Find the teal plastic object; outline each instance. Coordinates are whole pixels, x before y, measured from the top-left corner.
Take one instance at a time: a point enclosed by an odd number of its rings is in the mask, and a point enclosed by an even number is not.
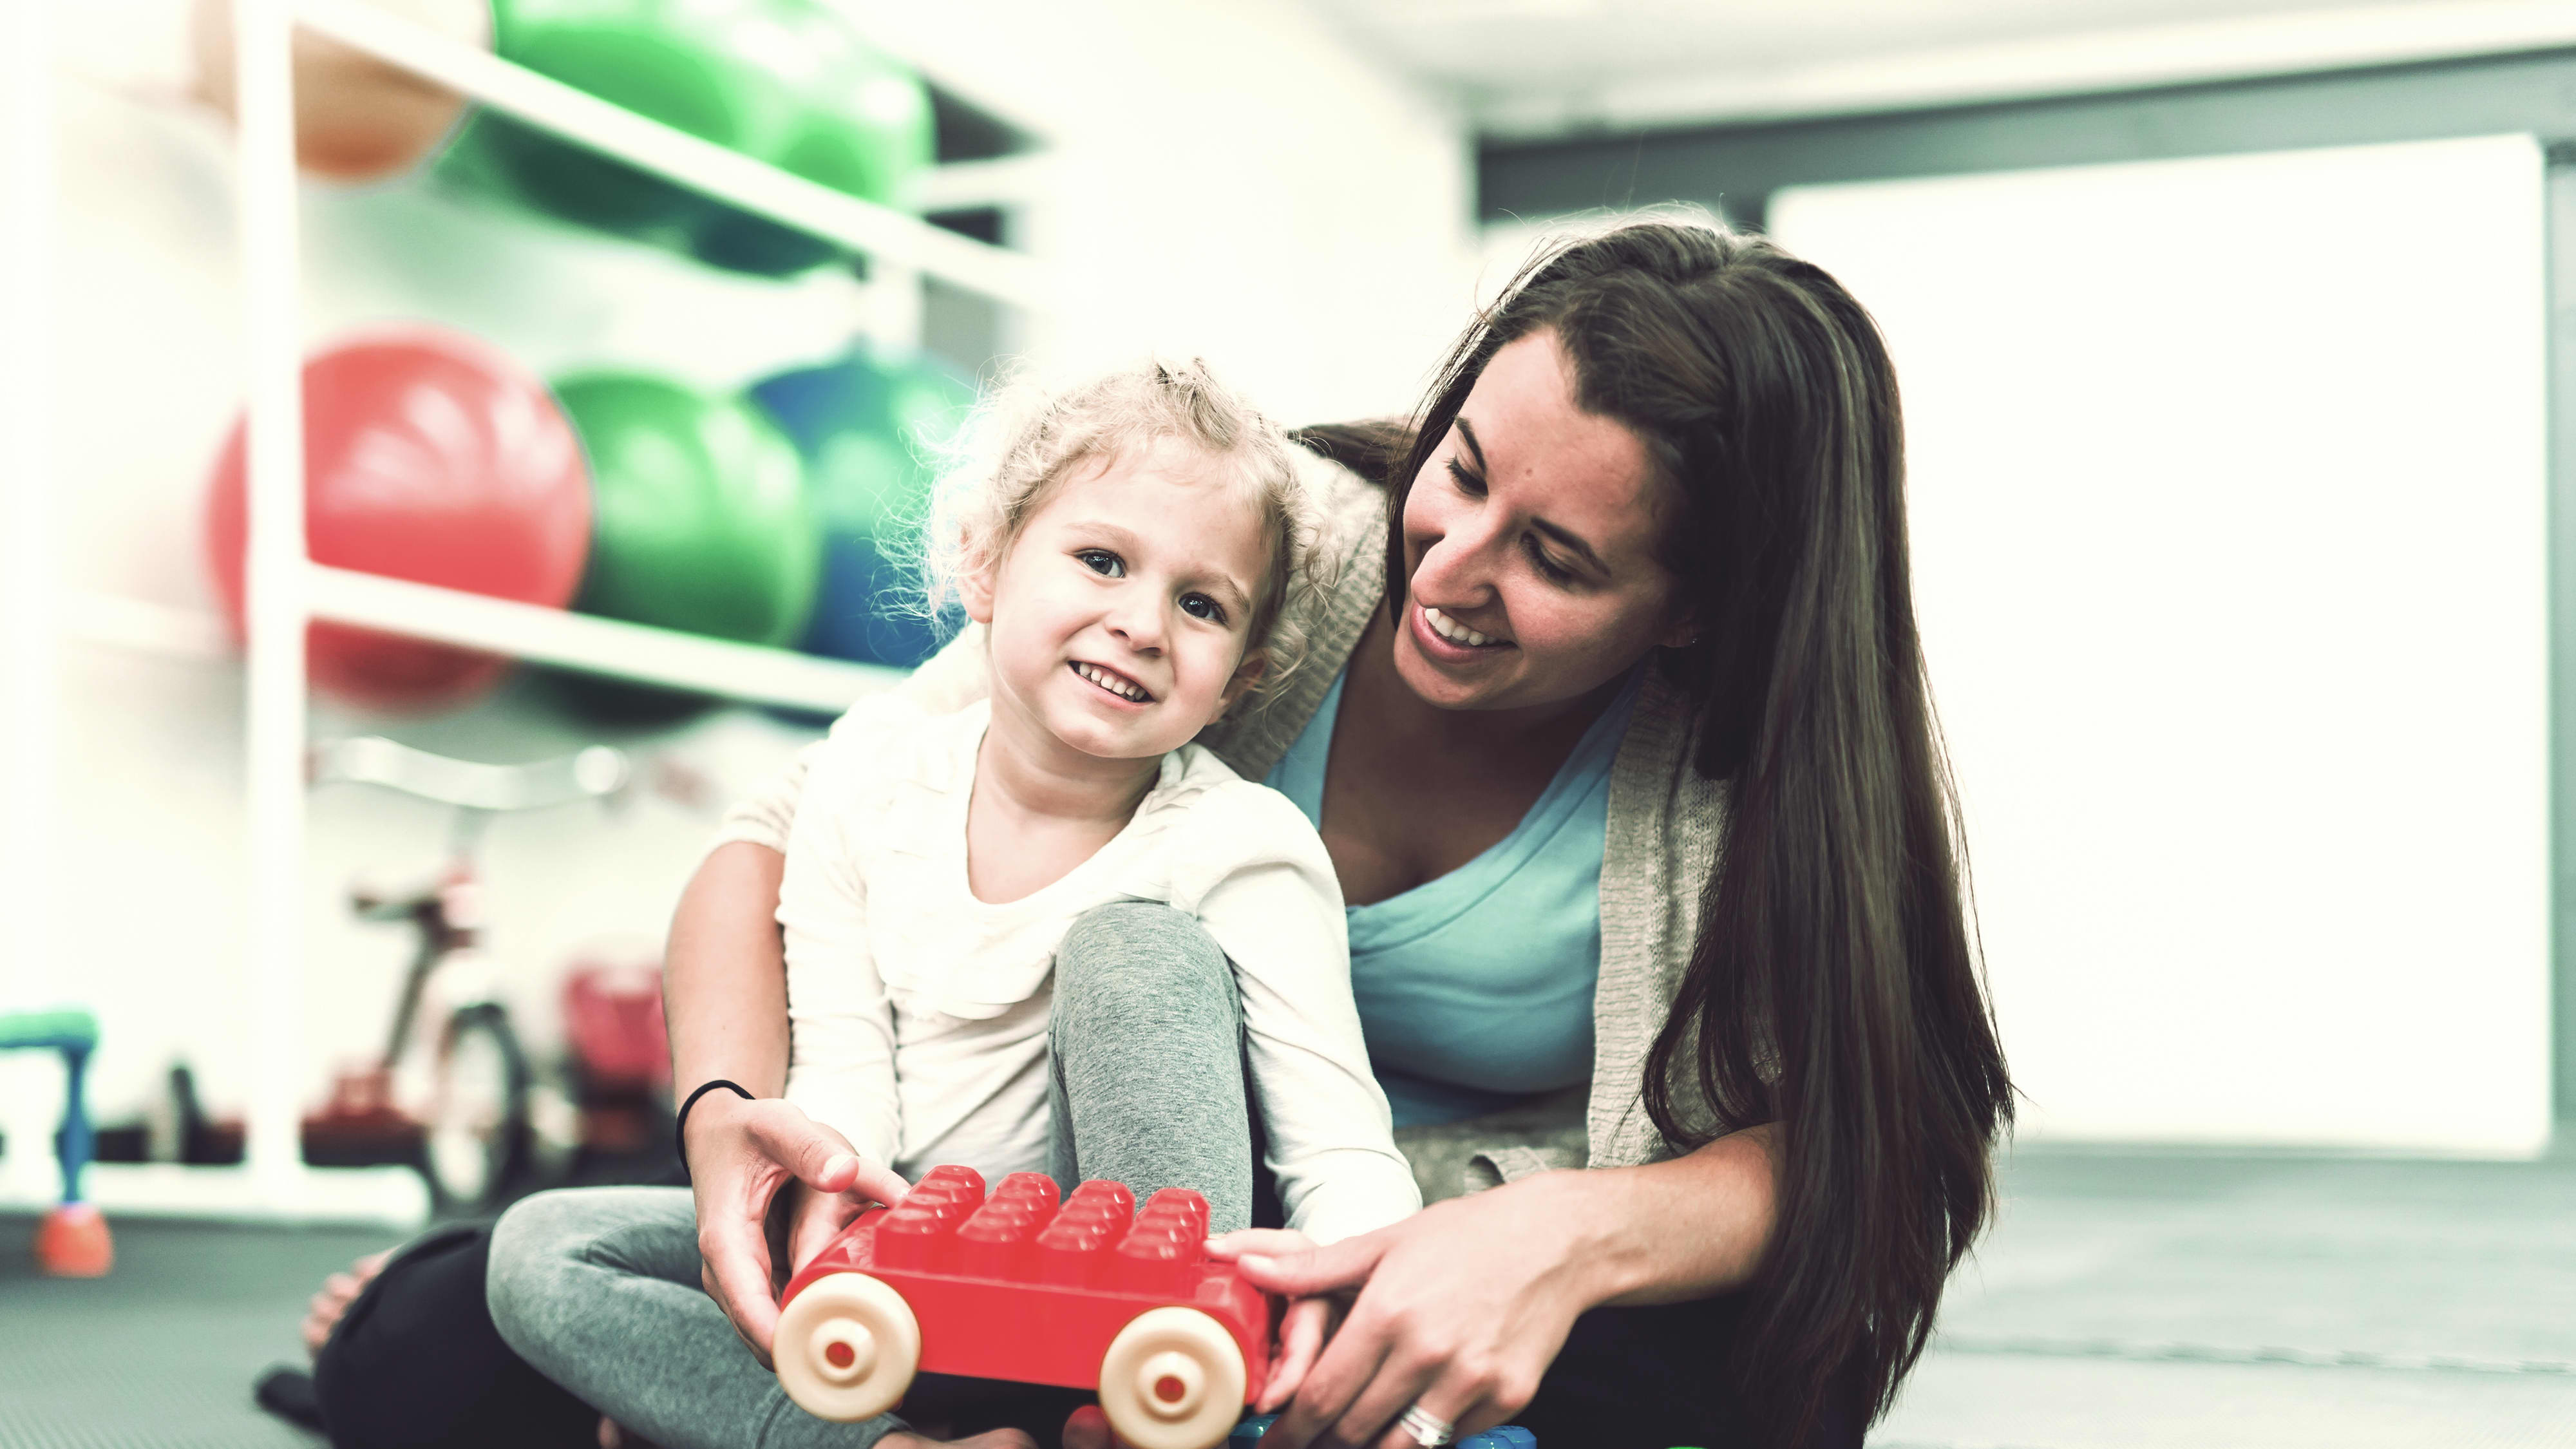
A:
[[[918,183],[933,162],[933,123],[928,93],[918,77],[870,45],[823,0],[494,0],[494,45],[500,57],[648,117],[852,196],[907,212],[918,211]],[[840,256],[840,246],[744,212],[505,115],[485,110],[470,119],[440,165],[444,180],[506,197],[567,221],[668,246],[730,270],[783,277]]]
[[[78,1009],[0,1013],[0,1050],[51,1050],[61,1054],[66,1072],[66,1100],[63,1123],[56,1137],[56,1152],[63,1182],[63,1204],[82,1203],[81,1177],[94,1152],[94,1136],[85,1108],[85,1070],[88,1057],[95,1048],[100,1034],[94,1014]]]
[[[1454,1442],[1453,1449],[1535,1449],[1537,1442],[1531,1431],[1523,1427],[1506,1425],[1497,1427]],[[1237,1426],[1227,1441],[1226,1449],[1251,1449],[1266,1435],[1278,1416],[1265,1415],[1246,1420]]]

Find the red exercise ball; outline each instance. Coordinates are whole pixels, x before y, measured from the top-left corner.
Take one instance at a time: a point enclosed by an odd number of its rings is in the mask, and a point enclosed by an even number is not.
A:
[[[348,343],[313,357],[303,370],[307,549],[317,563],[550,607],[569,604],[580,584],[593,528],[590,478],[577,435],[542,380],[507,357],[469,337],[425,328]],[[460,705],[496,684],[509,662],[486,654],[318,622],[309,629],[309,672],[314,686],[355,704],[386,710],[429,710]],[[205,539],[215,578],[238,639],[244,633],[245,436],[237,420],[210,483]]]

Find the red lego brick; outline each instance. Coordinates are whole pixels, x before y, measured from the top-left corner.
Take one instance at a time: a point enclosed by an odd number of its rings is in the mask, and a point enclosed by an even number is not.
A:
[[[788,1392],[810,1410],[835,1418],[866,1417],[889,1388],[896,1394],[920,1371],[1099,1390],[1114,1427],[1142,1449],[1182,1449],[1217,1444],[1263,1387],[1271,1348],[1272,1303],[1231,1265],[1206,1258],[1209,1206],[1196,1191],[1164,1188],[1136,1212],[1132,1193],[1118,1182],[1088,1181],[1059,1204],[1056,1185],[1041,1173],[1012,1174],[986,1199],[982,1178],[968,1167],[944,1166],[931,1170],[896,1206],[864,1214],[799,1272],[785,1291],[776,1357]],[[828,1280],[831,1308],[796,1309],[800,1294]],[[897,1306],[861,1277],[892,1290]]]

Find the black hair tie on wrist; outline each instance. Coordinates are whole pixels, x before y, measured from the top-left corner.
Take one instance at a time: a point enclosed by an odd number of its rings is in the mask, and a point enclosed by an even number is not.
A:
[[[688,1176],[685,1142],[685,1127],[688,1115],[698,1101],[710,1091],[721,1088],[729,1090],[748,1101],[757,1101],[757,1097],[739,1084],[727,1079],[711,1079],[694,1089],[679,1108],[675,1130],[675,1145],[683,1178]]]

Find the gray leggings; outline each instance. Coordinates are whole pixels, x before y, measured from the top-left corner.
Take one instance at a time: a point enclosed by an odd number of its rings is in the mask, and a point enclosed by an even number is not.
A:
[[[665,1449],[862,1449],[903,1424],[893,1415],[852,1425],[805,1415],[740,1343],[718,1305],[702,1291],[692,1195],[674,1187],[560,1190],[528,1198],[502,1217],[493,1232],[486,1290],[493,1321],[511,1348],[564,1388]],[[1067,1189],[1086,1177],[1125,1181],[1141,1200],[1157,1187],[1186,1184],[1209,1197],[1213,1232],[1250,1223],[1253,1169],[1236,996],[1229,964],[1195,919],[1160,904],[1124,903],[1097,908],[1077,921],[1058,953],[1050,1029],[1053,1127],[1049,1170]]]

